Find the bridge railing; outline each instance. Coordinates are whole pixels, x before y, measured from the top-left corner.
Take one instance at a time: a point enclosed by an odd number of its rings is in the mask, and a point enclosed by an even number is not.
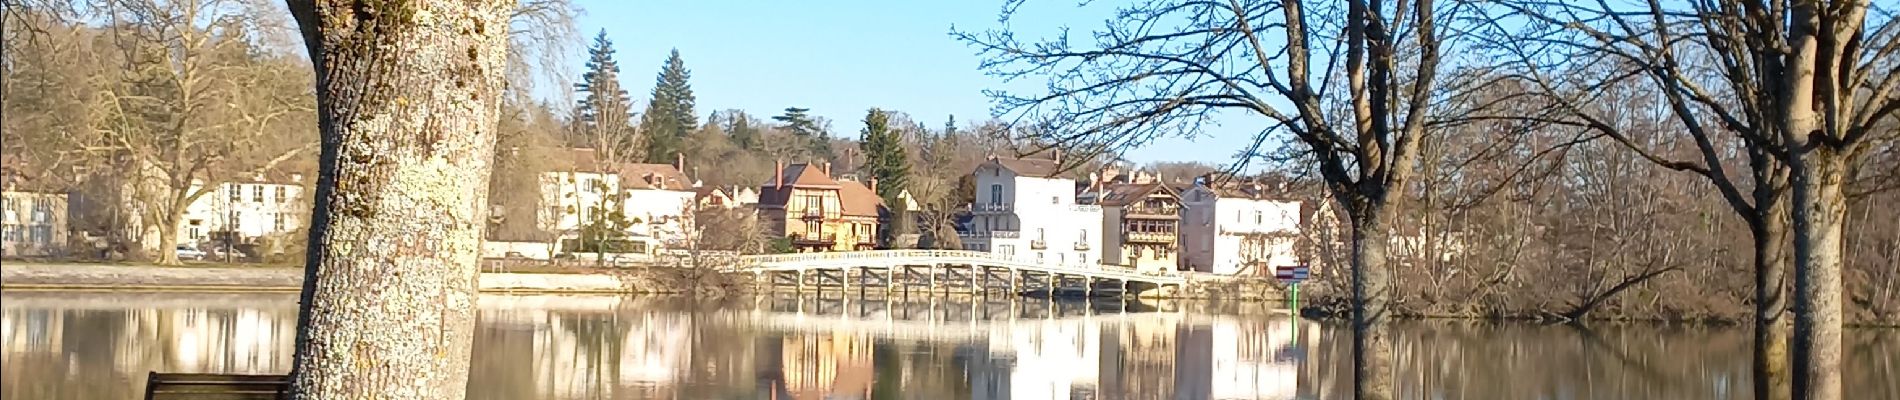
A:
[[[1069,263],[1063,264],[1039,264],[1017,260],[1009,255],[987,252],[960,250],[873,250],[867,251],[807,253],[745,256],[740,263],[742,267],[776,264],[812,264],[851,260],[874,261],[909,260],[944,260],[948,259],[985,261],[1001,265],[1011,265],[1034,266],[1052,270],[1099,271],[1165,277],[1183,276],[1180,272],[1171,270],[1142,273],[1131,267],[1116,265]]]

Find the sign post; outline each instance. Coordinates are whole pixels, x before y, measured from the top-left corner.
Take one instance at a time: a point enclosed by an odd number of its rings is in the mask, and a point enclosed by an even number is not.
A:
[[[1294,323],[1292,339],[1297,342],[1300,328],[1298,322],[1301,318],[1298,298],[1300,283],[1307,279],[1309,274],[1309,268],[1305,266],[1277,266],[1275,270],[1276,279],[1282,283],[1288,285],[1289,291],[1289,307]]]

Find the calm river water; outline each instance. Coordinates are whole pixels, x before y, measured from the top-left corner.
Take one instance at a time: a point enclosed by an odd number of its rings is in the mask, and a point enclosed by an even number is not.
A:
[[[1347,397],[1350,389],[1348,332],[1335,325],[1295,320],[1271,310],[1197,303],[1055,303],[1036,300],[765,298],[709,304],[650,298],[484,295],[468,392],[473,399],[1322,399]],[[296,317],[294,294],[158,294],[5,292],[0,337],[0,399],[134,399],[148,371],[252,373],[287,372]],[[1397,336],[1400,394],[1410,399],[1720,399],[1749,397],[1749,336],[1741,329],[1645,325],[1600,326],[1588,331],[1565,327],[1432,321],[1400,323]],[[1848,392],[1852,398],[1900,399],[1900,330],[1850,330]]]

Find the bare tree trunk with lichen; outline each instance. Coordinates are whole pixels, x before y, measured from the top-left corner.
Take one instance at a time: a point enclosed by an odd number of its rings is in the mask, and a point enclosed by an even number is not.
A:
[[[322,150],[291,385],[292,399],[460,399],[465,395],[475,312],[473,308],[480,246],[487,213],[486,189],[505,74],[508,20],[514,1],[502,0],[456,2],[406,1],[291,0],[287,2],[303,33],[316,70]]]

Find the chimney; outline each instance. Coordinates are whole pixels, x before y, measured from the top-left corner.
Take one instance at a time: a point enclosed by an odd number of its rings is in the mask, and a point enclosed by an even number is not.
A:
[[[683,152],[676,152],[676,161],[675,165],[676,170],[685,171],[684,164],[684,157]]]
[[[774,189],[781,189],[784,182],[784,163],[782,159],[776,161],[776,168],[774,185]]]
[[[874,194],[877,190],[877,181],[876,177],[872,177],[868,179],[869,188]]]
[[[1054,155],[1053,159],[1058,166],[1062,163],[1062,152],[1059,148],[1054,150]]]

